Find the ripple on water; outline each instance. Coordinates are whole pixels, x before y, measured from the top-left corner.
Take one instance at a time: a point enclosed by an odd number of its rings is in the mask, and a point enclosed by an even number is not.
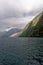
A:
[[[0,65],[43,65],[43,38],[39,39],[41,38],[10,38],[12,39],[9,38],[7,39],[0,39]]]

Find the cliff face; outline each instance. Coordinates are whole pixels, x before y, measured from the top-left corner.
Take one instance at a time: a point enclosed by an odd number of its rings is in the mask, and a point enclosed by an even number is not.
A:
[[[43,37],[43,12],[41,13],[34,18],[31,22],[27,24],[22,33],[20,36],[23,37]]]

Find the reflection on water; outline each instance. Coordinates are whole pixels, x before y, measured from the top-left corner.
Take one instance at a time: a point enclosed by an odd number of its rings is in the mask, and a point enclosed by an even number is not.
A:
[[[6,38],[4,39],[0,39],[0,65],[43,65],[43,38]]]

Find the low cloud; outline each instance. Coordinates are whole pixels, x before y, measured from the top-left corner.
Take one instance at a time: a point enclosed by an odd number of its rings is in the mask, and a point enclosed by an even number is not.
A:
[[[33,3],[31,3],[31,0],[30,1],[29,0],[25,0],[25,1],[24,0],[0,0],[0,19],[10,18],[10,17],[23,17],[24,16],[24,13],[26,14],[27,13],[29,12],[29,16],[36,14],[38,12],[43,9],[43,1],[39,0],[38,1],[36,0],[36,1],[32,0]],[[35,2],[37,2],[35,3]],[[30,12],[30,11],[32,11]],[[29,2],[30,2],[30,3]],[[29,3],[29,4],[28,3]],[[34,13],[35,12],[35,13]],[[26,16],[26,15],[25,16]]]
[[[19,28],[23,27],[24,27],[24,26],[27,22],[25,21],[27,21],[38,13],[42,11],[43,11],[43,0],[42,1],[40,0],[0,0],[0,31],[9,27],[19,27],[17,28],[21,27]]]

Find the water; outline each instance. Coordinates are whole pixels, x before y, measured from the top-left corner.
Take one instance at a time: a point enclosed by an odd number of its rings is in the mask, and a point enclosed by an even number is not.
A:
[[[0,39],[0,65],[43,65],[43,38],[3,38],[5,39]]]

